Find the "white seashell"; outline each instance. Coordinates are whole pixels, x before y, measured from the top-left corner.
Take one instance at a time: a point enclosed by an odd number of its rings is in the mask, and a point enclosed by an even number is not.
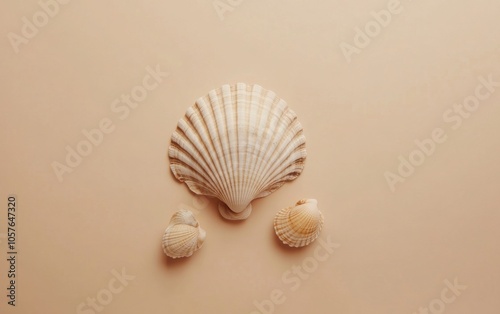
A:
[[[320,234],[323,224],[323,216],[317,206],[317,200],[313,199],[305,199],[297,202],[295,206],[285,208],[279,211],[275,217],[274,222],[274,228],[277,235],[282,242],[292,247],[302,247],[307,245],[314,241]]]
[[[268,91],[257,85],[248,85],[240,83],[233,85],[225,85],[218,89],[210,91],[206,96],[198,99],[195,104],[188,109],[185,116],[181,118],[171,140],[171,144],[168,151],[171,171],[178,180],[185,183],[193,193],[219,198],[219,211],[224,218],[233,220],[246,219],[251,213],[251,201],[268,195],[280,187],[287,181],[293,180],[302,172],[306,158],[305,139],[302,127],[293,111],[289,109],[285,101],[277,97],[274,92]]]
[[[166,255],[173,258],[188,257],[201,247],[206,237],[206,232],[201,228],[191,212],[183,209],[175,213],[172,217],[169,224],[164,233],[162,241],[162,246]]]

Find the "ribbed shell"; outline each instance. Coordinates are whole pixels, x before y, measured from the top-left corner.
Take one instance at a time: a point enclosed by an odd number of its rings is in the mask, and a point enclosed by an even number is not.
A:
[[[206,235],[205,231],[201,228],[191,212],[186,210],[180,210],[173,215],[167,228],[163,236],[162,245],[164,251],[166,255],[173,258],[188,257],[201,247],[205,239]]]
[[[314,241],[320,234],[323,224],[323,216],[317,206],[317,202],[315,199],[299,200],[295,206],[285,208],[279,211],[275,217],[274,222],[274,228],[277,235],[282,242],[292,247],[302,247],[307,245]]]
[[[305,141],[302,127],[295,114],[281,98],[257,85],[248,85],[240,83],[233,85],[225,85],[218,89],[210,91],[208,95],[197,100],[195,104],[188,109],[185,116],[181,118],[171,140],[171,144],[168,150],[171,171],[178,180],[185,183],[194,193],[218,198],[223,204],[219,204],[219,211],[226,219],[246,219],[251,211],[251,201],[268,195],[290,180],[294,179],[302,172],[306,156]]]

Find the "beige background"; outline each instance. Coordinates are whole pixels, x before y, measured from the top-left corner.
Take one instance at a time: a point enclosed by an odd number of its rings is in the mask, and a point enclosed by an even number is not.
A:
[[[439,307],[445,280],[457,280],[468,288],[443,309],[446,314],[497,314],[500,308],[499,141],[499,87],[456,131],[441,116],[450,108],[474,93],[480,75],[500,81],[500,2],[493,0],[467,1],[401,1],[402,12],[392,16],[391,23],[348,63],[339,46],[343,41],[352,45],[356,29],[375,19],[369,13],[385,9],[390,1],[232,1],[231,9],[219,17],[211,0],[185,1],[74,1],[60,6],[59,12],[15,53],[7,34],[21,32],[24,15],[29,19],[41,9],[37,1],[3,1],[0,5],[1,52],[0,93],[1,110],[0,233],[6,233],[6,195],[18,194],[18,307],[6,306],[6,240],[0,235],[0,313],[79,313],[76,308],[83,303],[88,314],[87,298],[105,297],[115,269],[135,276],[100,313],[250,313],[257,310],[253,302],[268,299],[274,288],[283,291],[286,301],[274,307],[273,313],[355,314],[417,313],[420,308]],[[196,198],[169,173],[166,153],[171,133],[188,106],[211,89],[239,81],[259,84],[284,98],[302,121],[307,139],[308,159],[302,175],[270,196],[255,202],[251,218],[238,224],[224,221],[216,211],[216,202]],[[340,245],[328,259],[317,266],[294,292],[282,279],[283,274],[313,257],[319,242],[298,251],[282,247],[271,229],[275,212],[303,197],[317,198],[326,220],[321,239],[329,238]],[[159,241],[172,213],[180,207],[192,207],[208,235],[204,247],[189,259],[173,261],[164,257]],[[406,157],[416,148],[414,140],[428,138],[435,128],[442,128],[449,137],[392,193],[384,177],[385,171],[397,172],[399,154]],[[50,164],[65,161],[67,144],[74,148],[83,139],[82,130],[96,128],[103,117],[111,120],[115,129],[60,183]],[[124,121],[110,107],[113,101],[142,83],[147,67],[159,67],[169,74]]]

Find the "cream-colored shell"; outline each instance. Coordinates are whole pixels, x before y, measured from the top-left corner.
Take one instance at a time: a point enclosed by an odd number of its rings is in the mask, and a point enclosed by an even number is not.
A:
[[[282,242],[292,247],[302,247],[307,245],[314,241],[320,234],[323,224],[323,214],[319,211],[316,199],[305,199],[297,202],[295,206],[285,208],[279,211],[275,217],[274,222],[274,228],[277,235]]]
[[[219,211],[224,218],[234,220],[245,219],[250,215],[252,208],[250,203],[254,199],[267,196],[288,181],[294,179],[302,172],[306,156],[305,141],[302,127],[295,114],[282,99],[278,98],[275,93],[264,89],[258,85],[248,85],[240,83],[233,85],[226,85],[211,91],[204,97],[199,98],[180,120],[171,140],[171,144],[168,150],[171,171],[178,180],[185,183],[193,193],[219,198]]]
[[[175,213],[172,217],[169,224],[164,233],[162,241],[162,246],[166,255],[173,258],[188,257],[201,247],[206,237],[206,232],[201,228],[191,212],[183,209]]]

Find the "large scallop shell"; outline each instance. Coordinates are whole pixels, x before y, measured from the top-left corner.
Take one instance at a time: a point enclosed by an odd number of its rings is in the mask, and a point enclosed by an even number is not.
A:
[[[206,232],[201,228],[191,212],[183,209],[175,213],[172,217],[169,224],[164,233],[162,241],[162,246],[166,255],[173,258],[188,257],[201,247],[206,237]]]
[[[321,231],[323,224],[323,217],[317,206],[317,200],[313,199],[305,199],[297,202],[295,206],[285,208],[279,211],[275,217],[274,222],[274,228],[277,235],[282,242],[292,247],[300,247],[308,245],[318,237]]]
[[[171,144],[168,150],[171,171],[178,180],[185,183],[194,193],[218,198],[223,203],[219,203],[219,211],[224,218],[234,220],[245,219],[250,215],[252,208],[250,203],[254,199],[267,196],[288,181],[295,179],[303,170],[306,156],[305,141],[302,127],[295,114],[282,99],[278,98],[274,92],[266,90],[258,85],[248,85],[239,83],[234,85],[226,85],[211,91],[204,97],[199,98],[194,105],[189,108],[185,116],[181,118],[171,140]]]

